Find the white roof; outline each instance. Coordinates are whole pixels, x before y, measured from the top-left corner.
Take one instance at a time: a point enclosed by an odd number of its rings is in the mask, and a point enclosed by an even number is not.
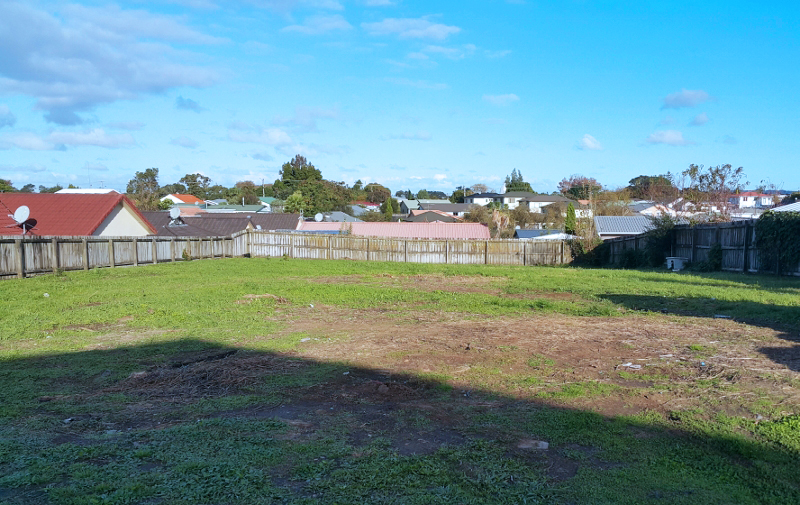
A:
[[[800,212],[800,202],[797,202],[790,204],[779,207],[773,208],[772,211],[777,212]]]
[[[106,188],[94,189],[90,188],[90,189],[71,188],[69,189],[62,189],[57,191],[56,194],[109,194],[114,193],[118,194],[117,190]]]

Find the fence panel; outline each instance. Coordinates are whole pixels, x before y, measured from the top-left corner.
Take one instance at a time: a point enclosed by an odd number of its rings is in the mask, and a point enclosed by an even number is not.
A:
[[[487,242],[484,240],[477,241],[463,240],[452,240],[448,242],[448,263],[455,264],[486,264],[486,246]]]
[[[406,253],[405,261],[409,263],[428,263],[439,264],[446,263],[447,255],[447,240],[426,240],[410,239],[405,241]]]
[[[401,240],[382,238],[367,238],[369,255],[369,260],[374,261],[381,261],[404,262],[406,251],[406,242]]]

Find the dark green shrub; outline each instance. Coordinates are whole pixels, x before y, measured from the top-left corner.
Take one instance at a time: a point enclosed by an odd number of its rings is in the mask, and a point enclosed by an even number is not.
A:
[[[756,236],[756,246],[759,250],[762,270],[782,273],[796,269],[800,263],[800,212],[774,212],[770,211],[763,214],[755,224]]]
[[[662,266],[665,262],[671,250],[673,229],[677,223],[673,217],[666,215],[651,217],[651,229],[645,233],[646,241],[644,252],[646,262],[649,266],[656,267]]]
[[[627,249],[622,253],[620,261],[620,267],[627,269],[633,269],[647,265],[647,258],[645,252],[641,250]]]
[[[722,270],[723,254],[722,245],[716,242],[709,250],[708,256],[706,260],[698,263],[694,269],[703,272],[713,272]]]

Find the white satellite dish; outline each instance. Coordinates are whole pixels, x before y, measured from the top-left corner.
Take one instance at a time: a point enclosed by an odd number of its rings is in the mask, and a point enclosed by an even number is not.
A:
[[[30,211],[29,207],[23,205],[18,207],[14,213],[13,218],[17,224],[21,224],[28,220],[30,216]]]
[[[317,213],[314,217],[314,219],[316,222],[320,222],[323,220],[324,216],[322,213]]]
[[[256,229],[258,230],[262,230],[262,226],[260,225],[256,225]]]
[[[172,220],[177,219],[180,215],[180,209],[176,207],[170,208],[169,215]]]

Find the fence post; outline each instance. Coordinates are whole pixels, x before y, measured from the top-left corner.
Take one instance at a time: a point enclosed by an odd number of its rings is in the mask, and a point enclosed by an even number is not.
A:
[[[84,238],[82,239],[83,253],[83,270],[88,271],[90,267],[89,262],[89,246],[88,239]]]
[[[367,248],[366,246],[367,258],[366,256],[367,261],[370,261],[371,256],[370,251],[371,242],[369,238],[367,238]]]
[[[407,263],[408,261],[408,241],[406,240],[404,240],[404,262]]]
[[[489,255],[488,250],[488,240],[486,240],[485,243],[484,262],[484,264],[488,265],[489,263],[488,259]]]
[[[696,249],[697,229],[695,224],[691,228],[692,233],[691,234],[691,250],[690,254],[691,258],[690,259],[691,263],[695,263],[696,259]]]
[[[751,221],[747,220],[745,223],[743,251],[743,255],[742,272],[744,273],[748,272],[750,267],[749,262],[751,234],[751,226],[750,228]]]
[[[157,265],[158,261],[158,249],[155,235],[152,239],[151,247],[152,253],[152,263]]]
[[[25,278],[25,265],[24,244],[22,239],[15,239],[15,248],[17,252],[17,278]]]
[[[108,251],[109,265],[110,269],[115,267],[115,263],[114,244],[113,239],[109,239],[108,242]]]
[[[59,268],[59,246],[58,239],[52,237],[51,242],[52,245],[51,262],[53,273],[56,273]]]
[[[523,266],[527,266],[527,241],[523,241]]]
[[[565,246],[564,247],[564,242],[562,239],[560,247],[560,263],[558,264],[564,264],[564,252]],[[636,245],[637,242],[634,238],[634,244],[636,248]]]
[[[133,242],[133,263],[134,267],[139,265],[138,254],[138,239],[134,237]]]
[[[449,250],[449,241],[447,240],[445,240],[445,264],[448,264],[449,262],[448,254]]]
[[[172,262],[176,262],[175,242],[175,237],[171,237],[170,242],[170,257]]]

